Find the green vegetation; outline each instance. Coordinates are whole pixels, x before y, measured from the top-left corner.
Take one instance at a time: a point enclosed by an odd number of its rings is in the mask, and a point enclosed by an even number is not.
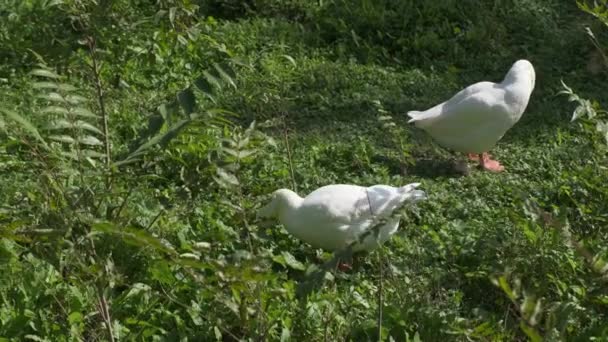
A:
[[[383,0],[161,0],[157,1],[7,0],[0,2],[0,336],[0,341],[135,340],[427,341],[608,340],[608,180],[606,92],[608,13],[606,0],[589,3],[558,0],[445,1]],[[401,185],[419,180],[430,198],[404,211],[400,232],[380,250],[363,257],[352,272],[334,272],[321,266],[332,257],[292,238],[280,226],[258,222],[255,212],[278,187],[296,188],[301,195],[330,183]],[[426,134],[406,124],[405,111],[428,107],[474,81],[500,79],[518,58],[527,58],[536,66],[537,85],[525,115],[492,152],[508,169],[503,175],[476,172],[462,178],[447,172],[451,153],[436,146]]]

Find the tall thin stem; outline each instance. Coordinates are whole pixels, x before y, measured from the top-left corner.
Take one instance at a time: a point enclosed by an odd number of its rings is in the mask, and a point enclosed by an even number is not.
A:
[[[104,94],[101,81],[100,70],[100,66],[97,59],[96,50],[96,40],[90,35],[87,39],[89,49],[89,53],[91,57],[91,67],[93,74],[99,108],[101,113],[104,138],[106,164],[109,168],[111,164],[111,149],[109,129],[109,118],[105,106]]]
[[[383,310],[383,300],[384,302],[383,293],[383,254],[382,247],[379,247],[379,269],[378,292],[378,312],[377,316],[378,336],[378,341],[382,341],[382,332]]]
[[[98,287],[98,302],[99,310],[105,325],[108,332],[109,338],[111,342],[114,342],[115,340],[110,313],[109,306],[102,289]]]
[[[285,114],[284,113],[282,118],[283,128],[283,133],[287,152],[289,165],[290,169],[290,175],[293,189],[291,189],[295,192],[297,192],[297,183],[296,183],[292,157],[291,150],[288,137],[288,131],[285,118]]]

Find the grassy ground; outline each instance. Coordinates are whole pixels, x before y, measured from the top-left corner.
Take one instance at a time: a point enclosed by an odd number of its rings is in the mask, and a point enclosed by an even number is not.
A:
[[[258,1],[249,12],[233,1],[217,1],[205,9],[216,18],[201,17],[201,30],[210,38],[169,53],[164,50],[173,37],[155,36],[155,48],[145,35],[135,44],[164,51],[154,58],[142,54],[108,61],[107,85],[117,73],[130,87],[108,87],[107,99],[117,155],[125,154],[145,123],[147,112],[193,80],[192,64],[206,66],[218,56],[207,50],[226,49],[230,55],[247,61],[235,78],[236,90],[226,86],[214,105],[239,114],[236,121],[244,126],[256,119],[260,131],[273,138],[276,144],[257,142],[258,156],[241,162],[238,190],[227,191],[213,183],[220,138],[234,138],[241,128],[194,125],[173,141],[164,152],[146,157],[143,163],[121,170],[125,182],[116,181],[110,201],[117,208],[128,191],[130,198],[115,226],[138,228],[170,241],[181,252],[193,251],[195,241],[207,241],[212,245],[199,256],[207,265],[194,273],[183,263],[169,263],[152,248],[117,239],[115,234],[100,239],[95,257],[104,255],[105,276],[86,278],[69,262],[67,242],[56,248],[2,242],[9,276],[1,287],[0,336],[13,337],[27,333],[50,338],[70,335],[103,340],[103,325],[86,314],[97,311],[96,289],[105,287],[117,331],[128,339],[223,339],[252,338],[275,340],[375,340],[380,327],[383,339],[436,341],[441,340],[534,340],[538,335],[557,340],[607,336],[605,284],[562,232],[565,227],[601,260],[606,257],[605,170],[595,164],[600,158],[591,123],[570,123],[573,106],[556,93],[561,89],[560,79],[602,102],[604,74],[593,74],[586,69],[593,46],[584,39],[583,25],[594,23],[572,4],[559,1],[497,1],[493,6],[466,1],[434,5],[379,1],[376,5],[363,1],[330,1],[327,6],[298,1]],[[305,300],[296,298],[296,289],[307,280],[305,269],[330,256],[292,238],[279,226],[264,227],[255,220],[255,211],[277,187],[293,188],[294,181],[301,196],[325,184],[346,183],[363,185],[421,183],[429,199],[408,210],[397,235],[378,252],[365,256],[354,272],[334,274]],[[405,123],[407,110],[424,109],[444,100],[468,84],[483,80],[500,81],[515,59],[529,58],[537,69],[536,88],[523,118],[499,143],[491,153],[506,166],[507,172],[495,174],[474,170],[465,177],[448,171],[454,154],[436,145],[426,134]],[[6,162],[5,170],[22,170],[2,180],[6,209],[24,192],[35,203],[37,176]],[[26,77],[0,68],[14,84],[3,88],[7,104],[24,106],[18,94],[29,94]],[[60,214],[46,215],[46,200],[20,214],[25,222],[34,222],[29,213],[44,212],[36,220],[53,229]],[[389,114],[396,126],[388,130],[377,117]],[[46,250],[65,247],[56,260],[47,260]],[[3,208],[2,221],[11,222],[15,213]]]
[[[399,185],[419,181],[430,196],[402,224],[400,232],[384,249],[382,262],[390,270],[384,281],[384,327],[397,339],[407,331],[420,333],[424,340],[460,339],[459,335],[485,339],[513,339],[520,334],[512,330],[519,322],[514,311],[509,312],[508,298],[501,287],[493,285],[491,279],[505,273],[510,280],[522,277],[523,288],[537,298],[551,301],[550,289],[561,275],[551,275],[573,256],[551,233],[542,230],[532,233],[520,219],[527,216],[525,201],[534,198],[550,211],[553,204],[561,202],[560,188],[580,186],[570,172],[584,164],[576,126],[570,123],[571,107],[557,95],[560,77],[572,82],[595,77],[573,67],[581,64],[581,55],[571,54],[556,64],[560,44],[571,45],[575,40],[548,46],[543,44],[531,45],[519,53],[511,51],[489,65],[473,57],[462,70],[441,72],[427,67],[410,66],[406,63],[363,63],[331,57],[332,46],[311,51],[289,42],[261,58],[261,69],[245,77],[245,93],[252,84],[271,99],[263,104],[233,108],[260,120],[286,112],[296,181],[301,195],[325,184],[346,183],[369,185],[380,183]],[[453,155],[437,146],[424,134],[406,124],[405,112],[410,109],[422,109],[446,99],[468,83],[483,80],[499,81],[516,58],[530,58],[537,68],[537,87],[523,119],[500,142],[492,152],[508,169],[499,175],[475,171],[464,178],[446,171]],[[331,302],[340,314],[328,316],[331,331],[339,336],[346,332],[356,339],[374,335],[378,311],[373,296],[377,290],[379,262],[378,255],[372,255],[358,272],[344,276],[319,297],[339,299]],[[287,152],[283,143],[269,153],[264,162],[275,174],[253,174],[256,183],[268,182],[259,188],[260,195],[281,187],[292,187],[287,168]],[[399,159],[398,146],[377,119],[379,112],[375,100],[392,115],[400,130],[396,135],[404,138],[412,165],[406,165]],[[313,260],[310,247],[298,244],[290,249],[299,260]],[[271,133],[279,142],[283,139],[281,128]],[[276,24],[256,20],[237,25]],[[575,229],[584,230],[585,223],[572,222]],[[284,59],[282,54],[292,54],[293,60]]]

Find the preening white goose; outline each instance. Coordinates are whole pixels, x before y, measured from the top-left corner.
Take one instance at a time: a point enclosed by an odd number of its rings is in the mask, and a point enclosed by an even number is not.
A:
[[[497,160],[492,160],[487,153],[520,118],[525,110],[535,85],[535,72],[531,62],[522,59],[515,62],[501,83],[481,82],[471,85],[459,92],[450,99],[425,111],[411,111],[407,113],[411,118],[409,122],[426,131],[442,146],[459,152],[468,153],[470,158],[479,161],[482,168],[488,170],[498,172],[505,169]]]
[[[392,212],[399,207],[406,201],[413,202],[425,198],[425,192],[416,189],[420,183],[413,183],[402,187],[394,187],[386,185],[376,185],[369,187],[341,184],[324,186],[314,191],[304,198],[289,189],[281,189],[274,192],[270,203],[260,209],[257,214],[262,217],[278,218],[289,233],[314,247],[332,251],[343,249],[356,240],[364,232],[377,223],[377,218],[388,218],[388,222],[379,229],[378,243],[383,243],[387,240],[396,232],[399,222],[399,218],[389,218]],[[374,235],[370,234],[362,242],[353,245],[353,251],[369,250],[373,249],[378,245]]]

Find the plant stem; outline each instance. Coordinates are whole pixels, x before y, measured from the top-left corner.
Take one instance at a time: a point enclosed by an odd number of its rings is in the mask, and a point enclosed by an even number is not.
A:
[[[378,293],[378,312],[377,316],[378,334],[378,341],[382,341],[382,332],[383,310],[383,266],[383,250],[381,246],[379,249],[379,260],[380,258],[379,266],[379,270]]]
[[[111,150],[109,129],[108,125],[109,119],[105,107],[104,95],[102,86],[101,81],[99,64],[97,60],[96,49],[96,44],[95,39],[90,35],[87,39],[92,63],[91,67],[93,74],[97,96],[98,103],[99,107],[102,117],[102,122],[103,128],[104,140],[106,159],[106,166],[110,167],[111,163]]]
[[[283,129],[283,133],[287,152],[289,165],[290,169],[290,174],[292,183],[293,191],[297,193],[297,184],[295,178],[293,163],[292,157],[291,150],[288,137],[288,131],[285,118],[285,114],[284,113],[282,117]]]
[[[115,341],[114,335],[112,327],[112,323],[108,304],[102,289],[98,286],[98,300],[99,310],[103,320],[106,326],[109,336],[111,342]]]

